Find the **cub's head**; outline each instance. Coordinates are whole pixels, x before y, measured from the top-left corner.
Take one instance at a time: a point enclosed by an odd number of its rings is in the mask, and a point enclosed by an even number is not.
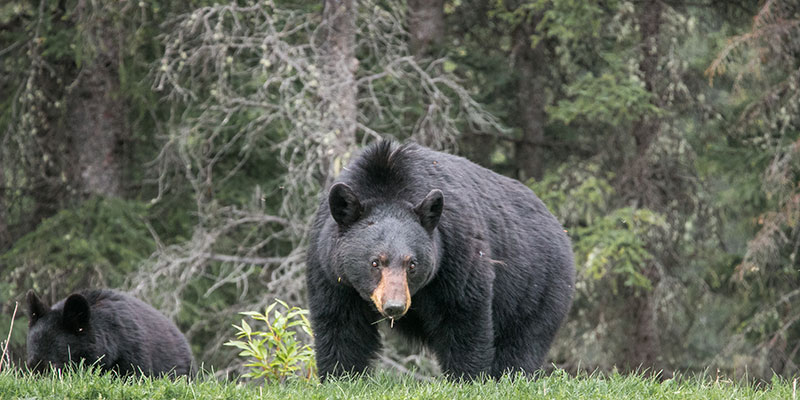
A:
[[[27,305],[29,321],[29,329],[27,339],[27,359],[28,367],[34,370],[43,371],[49,370],[50,366],[59,369],[69,362],[77,362],[81,360],[86,360],[90,363],[95,361],[98,357],[92,350],[94,342],[90,320],[90,306],[85,297],[79,294],[74,294],[50,308],[31,289],[27,294]]]
[[[337,183],[331,187],[328,201],[331,215],[338,225],[339,233],[332,255],[332,263],[334,271],[343,284],[348,284],[355,288],[364,299],[372,302],[380,313],[389,318],[398,318],[404,316],[411,305],[411,297],[435,276],[438,264],[436,239],[437,235],[436,229],[444,207],[443,194],[437,188],[414,204],[399,199],[387,202],[362,203],[353,190],[345,183]]]

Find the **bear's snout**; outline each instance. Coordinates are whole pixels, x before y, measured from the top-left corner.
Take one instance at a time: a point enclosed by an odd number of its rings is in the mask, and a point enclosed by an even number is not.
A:
[[[405,268],[382,268],[380,281],[370,297],[375,305],[378,311],[385,316],[393,319],[403,316],[408,310],[411,302]]]

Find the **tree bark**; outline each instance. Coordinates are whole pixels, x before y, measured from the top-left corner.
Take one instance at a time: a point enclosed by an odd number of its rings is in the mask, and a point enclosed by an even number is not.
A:
[[[547,55],[544,40],[539,40],[534,47],[531,40],[541,16],[536,15],[529,21],[522,22],[514,31],[512,37],[513,42],[512,59],[519,78],[516,98],[522,133],[522,140],[515,143],[515,161],[518,177],[522,181],[532,178],[539,179],[543,174],[542,147],[536,144],[544,142],[544,127],[546,119],[545,107],[546,103],[545,92],[547,77],[546,59]]]
[[[51,216],[64,207],[82,200],[91,195],[121,196],[123,187],[123,166],[128,163],[121,146],[128,139],[127,113],[120,89],[118,73],[119,42],[126,40],[108,17],[98,17],[102,12],[81,1],[66,18],[63,10],[47,16],[52,24],[64,29],[74,29],[79,32],[76,45],[90,49],[96,55],[94,60],[84,60],[83,65],[77,65],[73,59],[42,54],[43,48],[33,39],[24,56],[31,59],[28,92],[44,94],[19,101],[34,116],[24,128],[27,132],[23,146],[0,166],[7,169],[5,198],[0,202],[20,207],[24,203],[31,204],[24,214],[9,222],[7,213],[0,217],[0,232],[10,243],[36,228],[40,221]]]
[[[93,195],[118,197],[122,195],[123,188],[124,144],[130,139],[126,119],[126,105],[121,93],[118,74],[119,52],[118,44],[119,34],[109,27],[110,22],[101,20],[88,22],[90,39],[96,47],[96,58],[80,71],[74,87],[67,95],[67,112],[65,127],[71,142],[71,157],[74,165],[73,180],[78,196],[82,198]]]
[[[657,327],[655,300],[652,290],[641,289],[643,290],[630,290],[628,300],[625,307],[629,312],[629,329],[627,329],[622,362],[624,370],[635,371],[646,368],[651,374],[661,371],[660,362],[661,345]],[[647,275],[654,287],[657,283],[658,278],[654,265],[646,265]]]
[[[332,181],[336,171],[347,161],[336,156],[345,155],[354,148],[356,141],[357,111],[357,89],[355,79],[355,72],[358,67],[358,61],[355,56],[355,12],[353,0],[323,0],[323,37],[320,68],[323,76],[322,86],[319,92],[323,103],[323,127],[329,131],[327,135],[331,140],[330,152],[323,161],[327,167],[322,173],[321,182],[326,185]]]
[[[662,3],[657,0],[648,0],[642,6],[637,15],[639,27],[642,37],[641,48],[643,59],[639,66],[647,91],[653,94],[655,103],[659,106],[657,82],[659,75],[657,69],[659,64],[660,56],[658,45],[658,40],[662,18]],[[660,121],[656,118],[649,116],[645,116],[634,124],[633,133],[638,157],[642,157],[647,151],[654,140],[660,135]]]
[[[0,252],[4,252],[11,244],[11,236],[9,228],[7,212],[8,202],[7,204],[6,187],[7,187],[3,162],[0,162]]]
[[[652,167],[648,155],[651,146],[661,134],[660,122],[656,117],[645,115],[633,125],[632,134],[635,144],[636,152],[624,168],[623,172],[631,177],[623,188],[625,196],[638,206],[659,210],[667,202],[653,180]],[[624,355],[624,364],[630,371],[641,367],[648,368],[654,372],[661,370],[660,363],[661,345],[656,324],[656,311],[653,292],[643,290],[633,294],[629,301],[631,313],[632,331],[630,335],[631,343]],[[662,3],[658,0],[648,0],[639,7],[637,16],[641,37],[642,60],[639,66],[647,90],[652,93],[655,105],[659,105],[658,73],[657,69],[660,62],[658,40],[662,18]],[[644,267],[644,272],[655,286],[660,277],[655,265],[649,264]]]
[[[419,58],[433,54],[438,47],[441,46],[445,34],[444,13],[444,0],[408,0],[408,17],[410,40],[409,46],[412,53],[415,57]]]
[[[425,65],[430,59],[438,59],[441,54],[441,45],[443,41],[445,32],[444,13],[444,0],[408,0],[407,18],[409,39],[408,44],[411,53],[420,65]],[[406,124],[410,126],[418,125],[420,116],[419,112],[426,109],[434,100],[430,96],[423,94],[420,103],[413,106],[416,112],[410,110],[405,115]],[[412,137],[421,144],[435,143],[438,133],[436,129],[423,124],[420,130],[413,132]],[[434,67],[437,74],[442,74],[442,65],[438,64]]]

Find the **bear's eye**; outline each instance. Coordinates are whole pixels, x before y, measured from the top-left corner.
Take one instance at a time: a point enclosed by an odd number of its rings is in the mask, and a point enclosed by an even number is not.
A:
[[[377,261],[375,260],[373,260],[371,264],[373,266],[371,267],[377,268],[379,265]]]
[[[416,267],[416,263],[415,262],[411,262],[409,265],[409,269],[412,270]]]

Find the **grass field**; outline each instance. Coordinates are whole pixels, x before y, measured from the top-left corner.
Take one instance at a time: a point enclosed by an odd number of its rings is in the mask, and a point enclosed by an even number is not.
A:
[[[254,399],[443,399],[709,399],[768,399],[797,400],[796,381],[775,378],[772,382],[760,385],[737,383],[722,379],[706,378],[689,378],[678,381],[670,380],[662,382],[643,377],[615,375],[607,376],[597,375],[573,377],[559,371],[536,380],[519,379],[515,380],[507,379],[477,383],[453,383],[440,378],[430,383],[380,373],[359,379],[349,379],[322,384],[297,382],[283,385],[264,386],[227,382],[201,377],[189,382],[182,380],[135,378],[124,380],[94,372],[81,371],[37,376],[14,370],[0,373],[0,399]]]

